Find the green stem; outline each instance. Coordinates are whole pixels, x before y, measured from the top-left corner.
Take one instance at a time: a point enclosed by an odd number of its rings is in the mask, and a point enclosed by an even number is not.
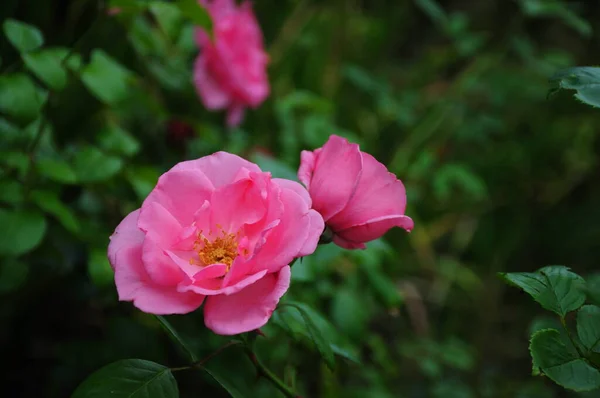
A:
[[[243,343],[240,341],[234,341],[229,342],[226,344],[220,347],[216,350],[202,359],[191,364],[192,365],[182,367],[172,368],[169,370],[174,371],[187,370],[195,368],[202,369],[206,362],[207,362],[211,359],[219,354],[226,349],[232,346],[237,345]]]
[[[279,378],[273,373],[260,361],[256,355],[248,345],[245,348],[248,355],[255,366],[259,375],[264,377],[268,380],[287,397],[292,398],[298,398],[299,396]]]

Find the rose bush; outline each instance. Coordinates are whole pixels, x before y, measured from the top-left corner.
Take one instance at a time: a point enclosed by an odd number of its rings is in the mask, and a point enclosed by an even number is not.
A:
[[[142,311],[155,314],[184,314],[195,310],[204,302],[205,325],[216,333],[227,335],[240,333],[259,328],[267,322],[281,297],[287,291],[290,281],[290,263],[294,258],[307,255],[314,251],[324,227],[322,217],[311,208],[311,201],[307,191],[299,184],[293,181],[271,178],[270,173],[262,172],[258,166],[239,157],[225,152],[219,152],[199,159],[180,163],[161,176],[157,184],[138,210],[133,211],[121,222],[112,236],[108,250],[109,260],[115,272],[115,281],[120,300],[131,301]]]
[[[250,3],[246,2],[237,7],[233,0],[200,1],[208,10],[213,22],[213,39],[203,30],[198,28],[196,32],[196,41],[201,51],[195,62],[194,69],[194,82],[198,93],[206,108],[213,110],[228,109],[227,124],[234,127],[242,121],[245,107],[258,107],[267,97],[270,90],[266,70],[268,57],[264,49],[262,33],[253,13]]]
[[[365,248],[364,243],[379,238],[392,227],[400,227],[410,232],[414,225],[412,219],[404,214],[406,206],[406,193],[403,183],[382,164],[369,154],[360,151],[358,144],[352,144],[342,137],[332,135],[323,147],[313,151],[303,151],[301,155],[301,163],[298,173],[299,180],[308,188],[313,204],[313,208],[321,214],[327,226],[333,233],[333,242],[340,246],[348,249]]]

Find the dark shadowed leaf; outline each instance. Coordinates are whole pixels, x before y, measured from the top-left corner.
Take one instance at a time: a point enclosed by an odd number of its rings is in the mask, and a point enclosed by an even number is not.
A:
[[[93,147],[86,147],[79,150],[76,154],[73,162],[79,180],[83,182],[95,182],[105,180],[118,173],[121,169],[123,164],[120,158],[110,155],[104,153],[97,148]]]
[[[194,23],[195,25],[204,29],[211,34],[212,30],[212,20],[210,16],[205,8],[201,6],[199,2],[195,0],[178,0],[176,4],[183,15]]]
[[[61,224],[69,231],[75,233],[79,232],[80,228],[79,221],[72,211],[70,207],[66,206],[60,199],[55,192],[44,190],[36,190],[31,193],[31,199],[45,212],[56,217]]]
[[[569,89],[577,91],[575,97],[585,103],[594,107],[600,107],[600,67],[573,67],[558,72],[549,79],[553,86],[550,91],[551,94],[561,89]]]
[[[175,398],[179,396],[177,384],[169,368],[153,362],[139,359],[128,359],[115,362],[102,368],[91,375],[78,387],[71,398]]]
[[[600,353],[600,307],[593,305],[585,305],[578,310],[577,317],[577,331],[579,339],[585,348],[590,351]]]

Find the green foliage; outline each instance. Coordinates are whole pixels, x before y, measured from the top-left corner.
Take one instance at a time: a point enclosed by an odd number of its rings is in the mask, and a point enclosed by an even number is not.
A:
[[[20,52],[25,53],[38,49],[42,45],[44,41],[42,33],[35,27],[25,23],[12,19],[6,19],[3,24],[3,29],[4,33],[13,46]]]
[[[16,256],[27,252],[33,249],[40,244],[46,231],[47,225],[46,220],[43,215],[38,212],[30,210],[17,210],[9,211],[4,209],[0,209],[0,224],[3,230],[3,239],[0,240],[0,255],[11,255]]]
[[[66,49],[62,48],[50,48],[28,53],[23,55],[23,60],[28,69],[47,85],[50,89],[57,90],[62,90],[66,85],[68,77],[67,71],[65,67],[65,60],[70,52]]]
[[[169,368],[153,362],[139,359],[127,359],[110,364],[90,375],[73,393],[72,398],[98,398],[110,396],[117,398],[174,398],[179,396],[177,384]]]
[[[566,388],[577,391],[589,391],[600,387],[600,371],[590,365],[583,359],[576,356],[569,352],[561,340],[559,332],[553,329],[546,329],[537,332],[531,337],[530,351],[534,362],[544,373],[548,377],[558,384]]]
[[[533,361],[533,375],[544,374],[562,387],[576,391],[588,391],[600,388],[600,367],[596,355],[600,349],[600,307],[589,305],[582,306],[585,301],[585,280],[564,266],[547,266],[534,273],[506,273],[501,275],[507,282],[521,288],[546,309],[558,314],[560,318],[560,324],[555,325],[564,331],[562,332],[554,328],[545,329],[543,324],[533,328],[533,332],[530,343],[530,351]],[[574,339],[565,319],[567,313],[577,310],[577,340]],[[554,326],[551,321],[549,326]]]
[[[575,97],[585,103],[594,107],[600,107],[600,68],[596,67],[573,67],[557,72],[550,80],[554,87],[551,89],[550,94],[562,89],[577,90]]]
[[[133,74],[112,58],[102,50],[96,50],[92,53],[90,63],[84,66],[81,71],[81,77],[82,81],[90,91],[94,95],[101,101],[109,105],[114,105],[123,101],[128,95],[131,89],[130,84],[133,79]]]
[[[30,76],[20,73],[6,75],[0,76],[0,112],[14,118],[19,121],[26,122],[31,121],[36,118],[47,99],[47,93],[42,89],[36,86]]]
[[[531,295],[533,299],[546,309],[554,312],[562,317],[566,316],[567,313],[575,310],[582,306],[585,301],[584,284],[584,279],[563,266],[547,266],[534,273],[504,273],[500,275],[508,282],[522,289],[526,292]]]

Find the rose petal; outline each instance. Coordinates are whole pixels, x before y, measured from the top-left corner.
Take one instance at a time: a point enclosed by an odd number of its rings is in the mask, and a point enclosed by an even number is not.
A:
[[[226,108],[232,101],[230,94],[223,87],[218,81],[215,76],[213,76],[208,68],[207,63],[206,55],[202,54],[197,57],[193,67],[194,72],[193,79],[197,92],[206,108],[210,110],[214,110]],[[202,43],[207,43],[201,36],[205,33],[201,32],[198,40]],[[210,44],[202,46],[206,49]]]
[[[363,152],[363,171],[355,193],[344,209],[326,222],[335,231],[349,228],[353,226],[364,224],[378,218],[404,215],[406,204],[406,192],[403,183],[382,164],[369,154]]]
[[[362,225],[356,226],[340,231],[336,231],[336,234],[347,241],[356,243],[361,242],[367,242],[379,238],[389,230],[394,227],[400,227],[410,232],[413,228],[414,224],[411,218],[403,215],[399,216],[392,216],[385,218],[375,219]]]
[[[268,322],[280,299],[288,289],[291,275],[290,267],[284,267],[277,273],[267,274],[259,281],[234,294],[227,296],[223,295],[209,297],[204,308],[205,325],[216,333],[224,335],[232,335],[247,332],[262,327]]]
[[[360,178],[363,165],[361,153],[357,144],[351,144],[344,138],[332,135],[317,156],[309,190],[313,202],[313,206],[323,217],[326,222],[342,210],[353,196]]]
[[[115,281],[120,301],[133,301],[135,306],[144,312],[163,315],[170,314],[181,314],[188,313],[198,308],[204,300],[204,296],[193,293],[180,293],[169,287],[164,287],[154,284],[146,272],[142,263],[142,243],[145,235],[136,227],[140,211],[136,210],[128,215],[119,225],[111,238],[111,242],[108,251],[108,256],[111,264],[115,271]]]
[[[145,201],[141,209],[138,221],[138,227],[145,232],[147,237],[166,249],[178,241],[182,228],[178,220],[159,203],[154,201]]]
[[[171,171],[188,170],[199,170],[211,181],[214,188],[218,188],[224,185],[231,183],[241,170],[239,169],[246,169],[250,172],[255,172],[260,173],[262,172],[258,166],[236,155],[225,152],[215,152],[217,153],[197,159],[179,163],[171,169]]]
[[[211,182],[201,170],[188,169],[177,169],[176,165],[175,167],[164,174],[160,177],[156,186],[145,200],[142,206],[143,209],[149,207],[150,203],[156,202],[163,206],[169,213],[173,215],[182,226],[187,226],[193,222],[196,211],[201,208],[204,202],[209,199],[214,189]]]

